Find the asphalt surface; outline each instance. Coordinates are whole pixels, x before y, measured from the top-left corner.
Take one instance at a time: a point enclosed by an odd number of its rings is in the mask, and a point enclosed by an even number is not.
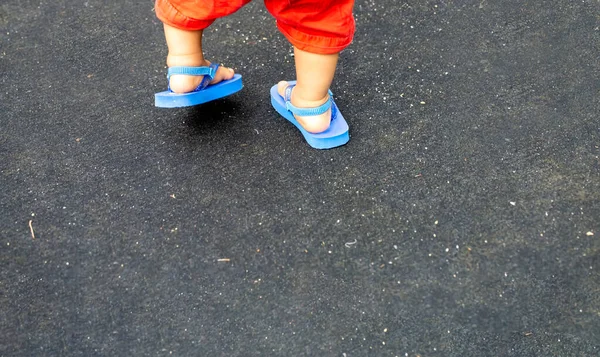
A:
[[[3,0],[0,6],[0,203],[0,356],[600,356],[600,2],[591,0],[478,1],[356,1],[357,34],[354,43],[342,54],[332,91],[351,128],[351,140],[345,147],[321,152],[307,146],[296,129],[273,112],[269,102],[269,86],[294,76],[292,51],[259,1],[211,27],[205,38],[206,57],[233,67],[243,75],[245,90],[228,98],[191,109],[164,110],[153,107],[153,93],[164,90],[166,45],[150,1],[57,1]]]

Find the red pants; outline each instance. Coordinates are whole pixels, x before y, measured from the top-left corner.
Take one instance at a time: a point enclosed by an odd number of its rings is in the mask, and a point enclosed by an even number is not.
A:
[[[354,0],[265,0],[265,4],[268,10],[276,19],[278,28],[293,46],[305,51],[321,54],[329,54],[338,53],[349,45],[352,41],[355,29],[355,24],[352,12]],[[183,30],[203,30],[218,18],[232,14],[251,0],[156,0],[155,9],[157,17],[164,23]]]

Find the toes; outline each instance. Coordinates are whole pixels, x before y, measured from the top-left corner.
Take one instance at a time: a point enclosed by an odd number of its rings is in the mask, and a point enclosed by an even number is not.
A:
[[[211,82],[209,83],[211,84],[215,84],[222,81],[227,80],[229,80],[233,78],[235,73],[233,69],[227,67],[219,66],[219,67],[215,76]]]
[[[289,85],[287,81],[279,81],[277,85],[277,89],[280,96],[285,97],[285,91],[286,89]]]

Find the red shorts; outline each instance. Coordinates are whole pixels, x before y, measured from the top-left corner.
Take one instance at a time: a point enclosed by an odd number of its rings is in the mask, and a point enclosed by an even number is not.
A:
[[[352,41],[355,29],[355,23],[352,13],[354,0],[264,0],[268,11],[276,18],[277,26],[284,36],[296,47],[304,51],[322,54],[329,54],[338,53],[349,45]],[[183,30],[203,30],[218,18],[232,14],[251,0],[156,0],[155,9],[157,17],[164,23]]]

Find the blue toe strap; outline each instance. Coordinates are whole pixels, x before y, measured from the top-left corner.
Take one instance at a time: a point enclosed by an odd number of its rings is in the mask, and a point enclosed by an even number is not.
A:
[[[285,99],[286,109],[296,115],[301,116],[313,116],[322,114],[332,107],[332,101],[331,97],[332,95],[331,91],[328,91],[329,97],[327,101],[322,105],[318,107],[312,108],[299,108],[295,106],[291,103],[291,95],[294,85],[291,85],[286,88],[285,93]]]
[[[209,66],[195,67],[181,66],[177,66],[168,68],[167,79],[169,79],[173,75],[185,75],[204,76],[199,86],[194,91],[205,89],[215,76],[218,68],[220,64],[212,64]]]

